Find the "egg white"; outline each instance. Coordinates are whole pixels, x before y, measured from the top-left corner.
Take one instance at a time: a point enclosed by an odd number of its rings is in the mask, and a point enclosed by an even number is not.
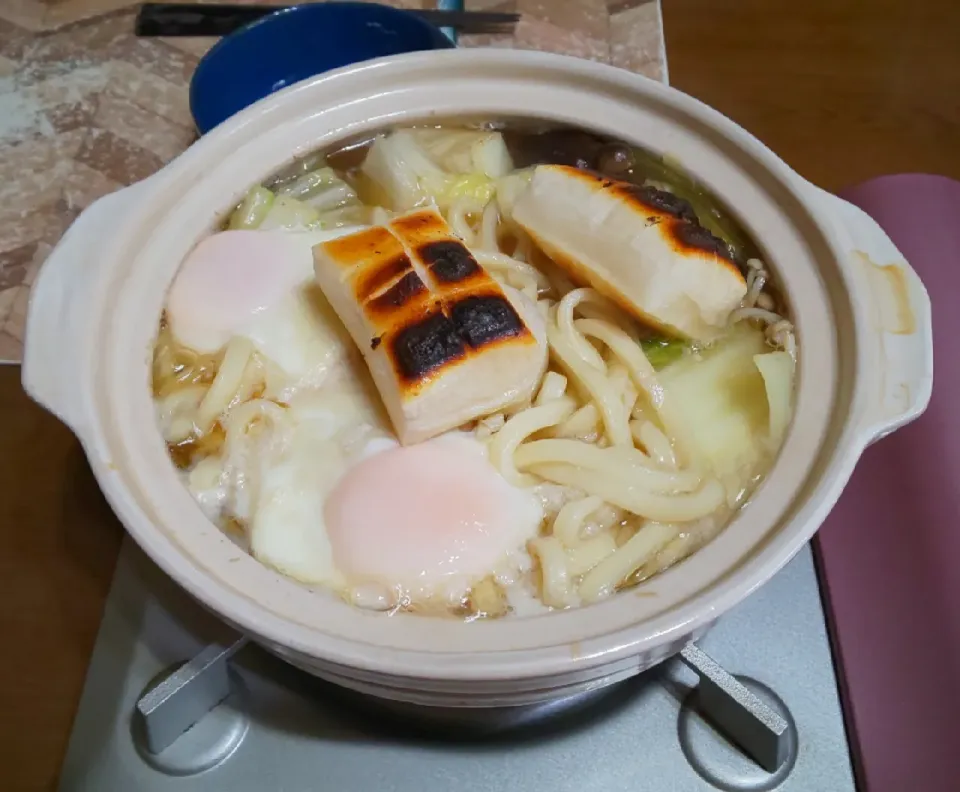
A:
[[[321,384],[326,375],[347,357],[353,345],[313,278],[313,246],[359,230],[356,226],[337,229],[299,232],[265,231],[224,231],[203,240],[186,259],[171,287],[166,313],[173,336],[184,345],[205,354],[222,348],[233,336],[248,338],[260,354],[284,375],[286,388]],[[288,391],[268,394],[284,400]]]
[[[359,606],[385,610],[402,603],[461,604],[477,581],[491,574],[503,583],[511,583],[531,568],[525,543],[536,535],[543,516],[541,500],[533,493],[513,487],[491,466],[484,465],[484,480],[478,484],[475,474],[464,480],[464,486],[483,486],[497,502],[497,522],[481,531],[495,546],[482,548],[484,557],[496,554],[496,562],[479,567],[467,545],[462,556],[452,556],[445,563],[412,570],[409,563],[392,567],[391,560],[409,550],[396,535],[397,523],[376,526],[370,552],[387,553],[372,563],[371,575],[338,568],[336,547],[332,542],[326,505],[343,478],[363,462],[388,451],[403,453],[368,388],[342,371],[335,381],[319,389],[302,389],[294,396],[280,423],[264,422],[238,439],[228,438],[229,453],[201,461],[187,476],[187,485],[211,518],[233,517],[244,523],[250,552],[262,563],[302,583],[332,588]],[[467,433],[452,432],[427,442],[454,449],[464,465],[486,461],[486,446]],[[370,480],[369,498],[384,497],[384,481]],[[415,468],[400,465],[411,476],[419,475]],[[402,492],[407,487],[402,480],[392,483]],[[393,541],[400,542],[398,551],[388,549]],[[351,527],[338,526],[339,536]]]
[[[182,279],[168,315],[175,337],[204,349],[239,335],[252,341],[268,374],[265,398],[285,405],[249,427],[234,427],[226,416],[227,440],[220,455],[201,460],[185,477],[188,488],[212,520],[233,518],[245,526],[248,550],[264,564],[306,585],[330,587],[361,607],[387,609],[408,601],[460,605],[475,583],[491,575],[507,585],[530,569],[525,543],[536,535],[544,512],[539,498],[508,483],[486,460],[486,446],[469,433],[452,432],[421,445],[418,451],[400,449],[370,378],[340,322],[312,280],[312,245],[355,229],[339,229],[335,232],[262,232],[250,247],[273,259],[260,265],[273,269],[283,285],[246,283],[218,295],[203,292],[216,287],[230,270],[230,256],[243,254],[235,236],[206,260],[199,254]],[[352,478],[354,524],[329,523],[328,503],[343,481],[365,461],[391,451],[390,481],[362,479]],[[425,472],[406,459],[430,460],[433,448],[443,461],[436,474],[444,479],[446,500],[432,494]],[[455,514],[450,535],[443,520],[433,522],[441,550],[421,534],[434,504]],[[367,499],[389,498],[392,505],[377,513],[376,526],[363,519]],[[473,506],[496,506],[458,513],[458,492],[473,493]],[[196,316],[210,301],[232,298],[237,304],[220,305],[213,315]],[[262,271],[248,260],[242,264],[259,279]],[[491,524],[474,524],[480,511]],[[419,492],[418,500],[407,502],[409,492]],[[364,537],[359,549],[353,535]],[[420,564],[418,546],[427,560]]]
[[[533,493],[513,486],[488,462],[486,446],[468,433],[454,431],[413,446],[379,450],[346,472],[327,501],[326,518],[338,568],[353,581],[392,589],[411,602],[460,607],[476,582],[491,576],[506,584],[514,581],[521,572],[530,570],[525,544],[537,534],[543,515],[541,500]]]

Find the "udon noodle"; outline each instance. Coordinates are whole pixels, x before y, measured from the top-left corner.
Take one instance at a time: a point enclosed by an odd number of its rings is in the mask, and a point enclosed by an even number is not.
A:
[[[714,470],[684,439],[687,419],[665,382],[671,369],[651,362],[663,347],[634,318],[593,288],[575,285],[508,215],[503,202],[479,200],[468,195],[440,206],[447,223],[494,278],[531,299],[545,322],[550,364],[530,404],[485,416],[466,428],[487,446],[490,463],[513,485],[538,491],[545,505],[545,520],[526,548],[532,561],[520,583],[493,574],[475,583],[455,614],[499,616],[509,612],[507,589],[521,583],[546,607],[563,608],[601,601],[620,588],[642,581],[677,563],[715,536],[747,498],[776,453],[779,437],[734,472]],[[155,349],[153,385],[162,430],[172,456],[196,492],[203,490],[203,477],[215,478],[223,473],[211,460],[252,453],[265,427],[284,427],[291,398],[289,386],[249,339],[235,335],[217,353],[199,354],[177,342],[163,321]],[[741,258],[747,290],[740,307],[730,315],[730,325],[762,332],[767,348],[797,356],[794,332],[765,263],[755,254]],[[371,190],[353,167],[336,167],[337,156],[329,157],[336,175],[359,200],[329,208],[351,221],[381,222],[396,212],[370,201]],[[246,227],[257,227],[267,216],[253,197],[240,207]],[[357,589],[348,596],[353,603],[381,609],[399,605]],[[710,346],[687,344],[677,353],[690,366],[709,356]],[[267,183],[281,197],[307,166]],[[213,509],[220,523],[243,528],[246,514]],[[355,378],[366,378],[357,355],[349,355],[345,363]],[[667,177],[657,170],[655,180],[660,186]],[[248,492],[257,492],[258,481],[250,480]]]

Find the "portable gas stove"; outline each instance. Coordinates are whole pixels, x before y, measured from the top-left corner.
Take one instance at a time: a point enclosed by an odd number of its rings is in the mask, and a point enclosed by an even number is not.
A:
[[[606,792],[649,789],[692,792],[714,789],[848,792],[855,787],[812,554],[806,549],[757,594],[727,616],[697,645],[690,644],[680,657],[631,680],[587,694],[529,707],[471,711],[387,705],[334,687],[293,668],[238,637],[176,587],[127,539],[121,554],[62,773],[61,792],[199,792],[228,789],[232,792],[288,791],[401,792],[441,789]]]

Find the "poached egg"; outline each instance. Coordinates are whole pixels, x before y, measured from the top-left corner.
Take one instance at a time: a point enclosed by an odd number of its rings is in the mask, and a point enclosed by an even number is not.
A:
[[[343,594],[351,602],[371,609],[389,609],[404,603],[437,603],[455,607],[463,602],[473,585],[489,575],[513,578],[529,564],[525,543],[537,535],[544,512],[539,496],[511,485],[488,461],[486,445],[465,432],[451,432],[414,446],[401,446],[385,428],[386,422],[367,389],[350,380],[331,384],[318,391],[297,394],[279,421],[264,421],[232,446],[217,472],[206,472],[206,490],[198,479],[190,478],[194,494],[201,503],[217,503],[245,523],[251,552],[260,562],[306,585],[324,585]]]
[[[202,240],[185,258],[167,297],[166,316],[173,336],[184,345],[201,354],[217,352],[234,336],[247,337],[258,351],[297,384],[319,384],[330,369],[343,359],[352,343],[313,278],[312,246],[356,230],[352,227],[339,229],[301,232],[232,230],[216,233]]]
[[[169,293],[166,311],[171,333],[181,343],[201,353],[216,352],[238,335],[249,339],[266,362],[279,368],[283,407],[275,405],[243,427],[225,417],[229,437],[220,456],[206,458],[186,474],[188,487],[211,519],[237,518],[244,526],[250,551],[260,562],[304,584],[329,587],[363,608],[389,609],[405,603],[461,604],[475,584],[489,575],[510,577],[529,564],[525,543],[537,535],[543,514],[540,498],[507,482],[487,459],[486,446],[468,433],[453,431],[416,445],[401,447],[391,429],[381,401],[365,367],[347,354],[353,343],[313,280],[312,246],[356,229],[315,232],[225,231],[204,239],[187,257]]]

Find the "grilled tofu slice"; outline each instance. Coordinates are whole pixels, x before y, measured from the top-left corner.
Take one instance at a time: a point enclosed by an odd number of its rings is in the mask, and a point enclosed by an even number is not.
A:
[[[500,285],[485,271],[436,210],[428,207],[393,219],[388,225],[374,227],[318,245],[313,248],[316,280],[339,317],[362,352],[402,445],[417,443],[475,419],[531,400],[547,365],[546,331],[534,304],[517,291]]]
[[[724,243],[700,225],[688,203],[667,192],[610,179],[599,174],[566,166],[538,165],[528,188],[517,198],[512,216],[557,264],[577,281],[594,287],[645,324],[669,335],[704,341],[714,337],[725,327],[731,311],[738,307],[746,292],[746,282]]]

